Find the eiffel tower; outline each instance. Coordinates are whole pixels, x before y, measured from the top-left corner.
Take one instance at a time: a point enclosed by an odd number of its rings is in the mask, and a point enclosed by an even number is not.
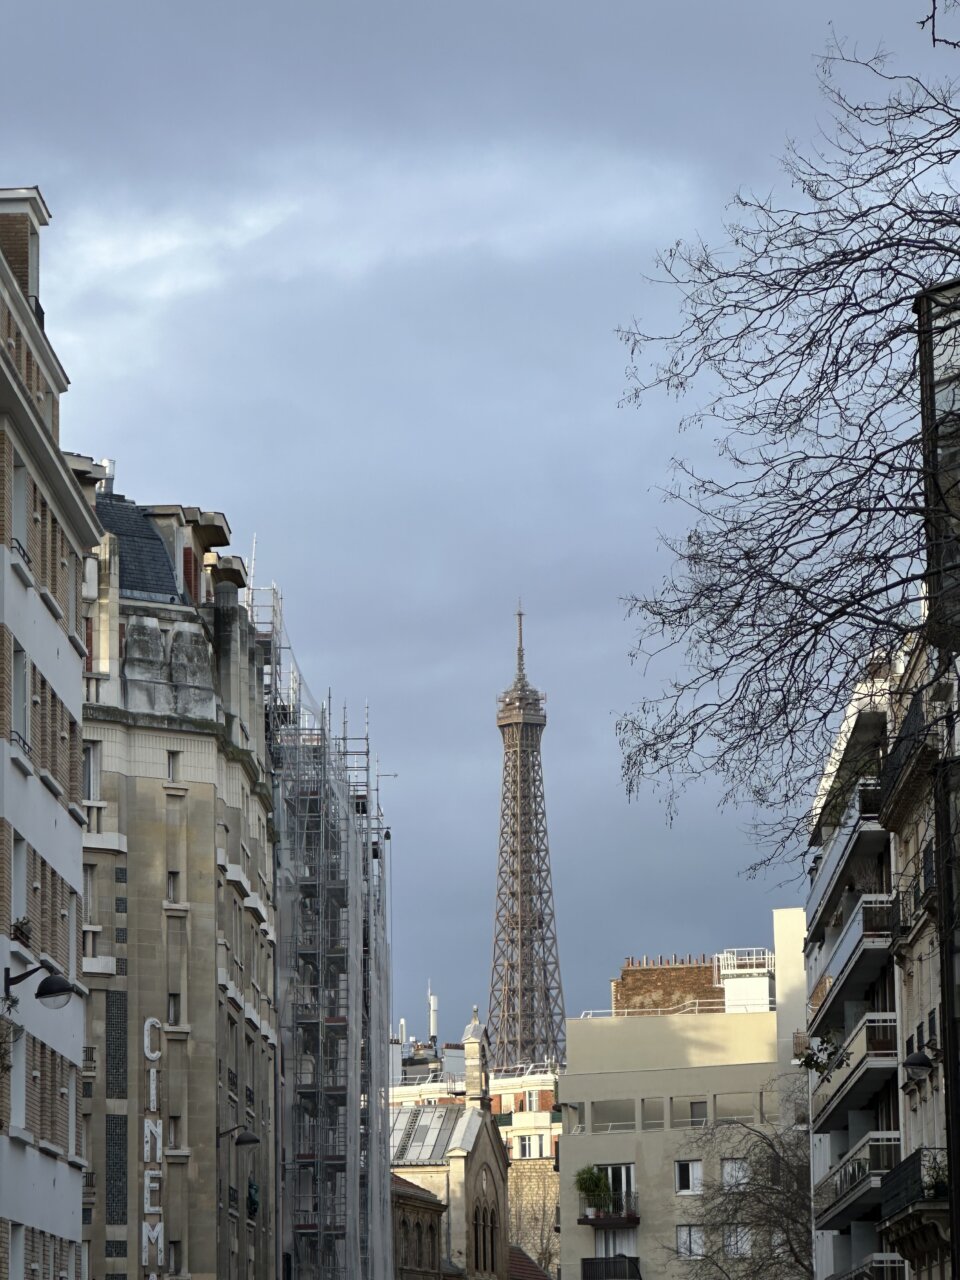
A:
[[[517,673],[513,685],[498,698],[497,723],[502,735],[504,749],[495,926],[488,1023],[495,1070],[533,1062],[562,1063],[565,1056],[564,1008],[559,963],[548,844],[540,746],[545,723],[544,696],[528,682],[524,668],[523,611],[518,609]]]

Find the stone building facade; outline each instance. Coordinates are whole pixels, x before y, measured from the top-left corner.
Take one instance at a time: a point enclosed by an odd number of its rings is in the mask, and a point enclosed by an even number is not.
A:
[[[393,1221],[394,1256],[394,1280],[439,1280],[443,1273],[441,1253],[442,1233],[442,1221],[445,1205],[438,1197],[406,1179],[393,1174],[391,1178],[391,1201]]]
[[[195,1280],[264,1280],[277,1272],[275,1116],[277,1025],[274,979],[275,919],[270,787],[266,769],[261,660],[240,591],[246,585],[243,564],[226,553],[231,531],[223,515],[180,506],[143,507],[114,493],[110,470],[77,456],[70,461],[106,531],[84,581],[88,657],[84,706],[83,795],[87,824],[83,840],[83,974],[89,990],[81,1111],[84,1151],[90,1165],[84,1196],[85,1275],[100,1277],[190,1275]]]
[[[50,217],[38,188],[0,190],[0,647],[0,958],[7,992],[0,1014],[0,1276],[53,1275],[79,1280],[83,1162],[80,1146],[79,1096],[83,1038],[83,1008],[80,966],[82,786],[80,730],[84,644],[79,600],[83,555],[96,542],[100,531],[59,450],[59,398],[68,380],[46,336],[39,299],[39,233]],[[34,996],[44,969],[72,982],[76,993],[59,1009],[44,1008]]]

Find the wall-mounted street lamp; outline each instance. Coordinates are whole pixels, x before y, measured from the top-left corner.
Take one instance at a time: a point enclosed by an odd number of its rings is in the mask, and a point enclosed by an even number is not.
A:
[[[919,1082],[925,1080],[933,1069],[934,1064],[930,1057],[922,1050],[918,1050],[906,1057],[902,1064],[906,1073],[907,1082]]]
[[[226,1137],[234,1133],[237,1134],[233,1144],[237,1147],[242,1147],[256,1145],[260,1144],[260,1138],[255,1134],[239,1124],[229,1129],[217,1132],[216,1139],[216,1144],[219,1149],[221,1138]]]
[[[11,994],[13,988],[42,970],[46,975],[39,983],[34,994],[37,999],[48,1008],[57,1009],[65,1007],[74,993],[73,985],[63,975],[51,971],[44,965],[38,965],[14,977],[9,967],[4,968],[4,1001],[11,1001],[16,998]]]

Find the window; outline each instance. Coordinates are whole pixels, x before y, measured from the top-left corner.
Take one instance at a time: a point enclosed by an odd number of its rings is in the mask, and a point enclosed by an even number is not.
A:
[[[436,1245],[436,1231],[435,1227],[432,1223],[428,1226],[427,1237],[427,1265],[430,1270],[436,1269],[437,1264]]]
[[[22,460],[15,453],[13,463],[13,535],[19,544],[21,556],[26,551],[27,535],[27,470]]]
[[[641,1106],[641,1128],[645,1131],[658,1131],[664,1129],[664,1098],[643,1098]]]
[[[178,751],[167,751],[167,780],[170,782],[176,782],[180,780],[180,756],[182,754]]]
[[[82,779],[83,797],[84,801],[98,801],[100,797],[100,761],[99,756],[100,742],[84,742],[82,752],[82,763],[83,775]]]
[[[12,916],[14,920],[19,919],[27,914],[27,850],[26,841],[14,832],[13,839],[12,887]]]
[[[179,873],[175,871],[168,871],[167,876],[167,890],[166,897],[168,902],[175,903],[180,902],[179,893]]]
[[[705,1100],[695,1100],[690,1102],[690,1121],[691,1127],[702,1127],[706,1125],[707,1121],[707,1104]]]
[[[488,1269],[488,1217],[486,1208],[484,1208],[482,1215],[482,1269],[485,1273]]]
[[[423,1269],[423,1232],[422,1225],[419,1221],[415,1224],[414,1233],[414,1266],[419,1269]]]
[[[496,1272],[496,1239],[497,1217],[495,1210],[491,1210],[490,1219],[490,1247],[489,1268],[491,1272]]]
[[[698,1195],[702,1193],[702,1161],[697,1160],[675,1162],[675,1189],[677,1194]]]
[[[12,731],[19,736],[22,746],[29,747],[30,734],[29,729],[30,720],[28,694],[27,663],[26,653],[22,647],[14,643],[13,653],[12,716]]]
[[[747,1184],[749,1177],[749,1169],[747,1160],[740,1158],[721,1158],[721,1182],[724,1189],[732,1190],[743,1189]]]
[[[167,1245],[167,1251],[168,1273],[171,1275],[180,1275],[181,1267],[182,1258],[180,1241],[170,1240]]]
[[[181,1001],[179,993],[171,993],[168,995],[167,1018],[167,1023],[172,1026],[180,1026]]]
[[[729,1257],[749,1257],[751,1253],[751,1236],[749,1228],[735,1224],[723,1226],[723,1245],[724,1253]]]
[[[699,1258],[704,1256],[703,1247],[703,1230],[701,1226],[684,1224],[676,1226],[676,1251],[679,1257]]]
[[[400,1260],[401,1266],[405,1266],[409,1265],[409,1224],[405,1218],[401,1220],[400,1231]]]
[[[178,1115],[169,1115],[167,1122],[167,1145],[169,1149],[179,1150],[181,1129],[181,1117]]]
[[[474,1252],[474,1263],[475,1269],[480,1269],[481,1249],[480,1222],[480,1211],[479,1206],[475,1206],[473,1218]],[[401,1250],[401,1261],[405,1261],[403,1250]]]
[[[83,923],[89,925],[95,925],[96,921],[95,896],[95,866],[91,864],[83,864]]]
[[[523,1135],[518,1137],[518,1158],[542,1158],[544,1154],[544,1135],[539,1134]]]
[[[539,1090],[525,1090],[523,1097],[523,1109],[527,1111],[535,1111],[539,1110]]]

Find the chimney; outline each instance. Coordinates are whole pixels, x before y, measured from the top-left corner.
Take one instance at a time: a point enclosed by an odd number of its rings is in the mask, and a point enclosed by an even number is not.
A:
[[[38,305],[39,285],[39,230],[49,224],[50,214],[38,187],[23,188],[0,188],[0,251],[23,293],[34,305],[34,311],[39,320],[42,315]]]

